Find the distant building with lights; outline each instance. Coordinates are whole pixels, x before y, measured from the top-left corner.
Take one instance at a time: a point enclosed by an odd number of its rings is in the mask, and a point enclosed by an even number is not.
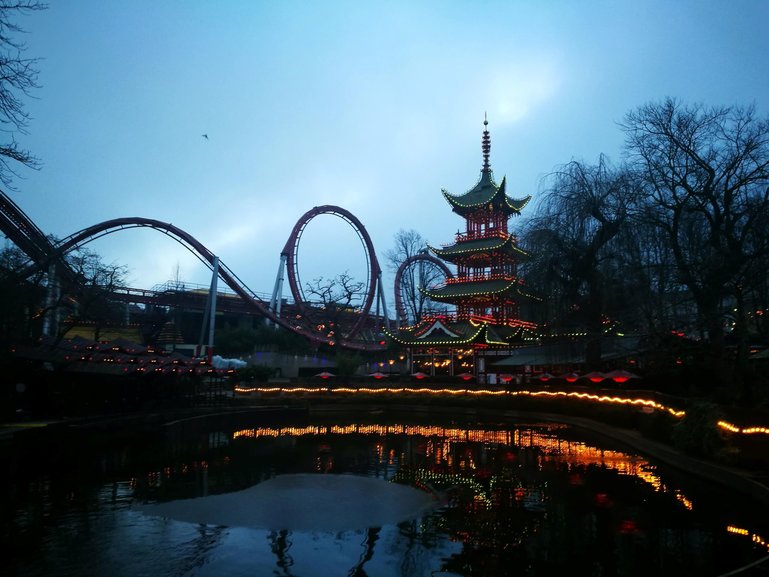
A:
[[[478,183],[465,194],[455,195],[442,191],[453,212],[465,220],[465,231],[457,233],[453,243],[440,247],[427,247],[435,256],[456,268],[456,274],[436,288],[418,287],[431,300],[453,306],[454,314],[435,315],[424,319],[413,326],[403,326],[394,331],[385,331],[390,338],[409,350],[412,373],[485,379],[489,364],[510,354],[512,348],[525,344],[534,344],[535,323],[520,319],[520,305],[524,300],[539,299],[527,292],[523,280],[518,275],[518,264],[529,257],[527,252],[518,246],[517,237],[509,231],[509,218],[519,215],[532,196],[516,199],[506,195],[506,177],[499,185],[495,182],[489,159],[491,145],[487,119],[485,120],[482,141],[483,163]]]

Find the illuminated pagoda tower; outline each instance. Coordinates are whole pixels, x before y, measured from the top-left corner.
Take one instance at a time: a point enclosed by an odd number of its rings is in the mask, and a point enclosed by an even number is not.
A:
[[[429,246],[430,251],[438,258],[456,268],[456,274],[441,286],[430,289],[420,287],[420,291],[434,301],[453,305],[456,313],[429,317],[412,327],[403,327],[388,336],[410,350],[412,371],[428,374],[485,376],[489,362],[504,358],[514,346],[523,344],[536,324],[521,319],[519,313],[521,300],[535,298],[527,294],[517,272],[519,262],[528,257],[528,253],[518,246],[516,236],[509,232],[508,223],[511,217],[519,215],[532,196],[514,199],[506,195],[506,178],[497,186],[489,161],[491,147],[488,122],[485,118],[482,142],[483,163],[478,183],[464,195],[453,195],[444,190],[443,194],[454,212],[465,220],[465,232],[457,232],[454,242],[441,248]]]

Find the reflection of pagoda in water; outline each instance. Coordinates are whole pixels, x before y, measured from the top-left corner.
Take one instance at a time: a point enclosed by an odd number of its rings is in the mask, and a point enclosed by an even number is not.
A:
[[[358,561],[346,574],[361,576],[370,561],[395,558],[406,574],[429,574],[418,569],[440,559],[441,571],[470,575],[545,574],[638,574],[656,571],[665,574],[706,574],[713,560],[713,538],[701,539],[702,528],[689,529],[680,516],[693,505],[675,486],[668,486],[656,473],[656,466],[637,455],[594,445],[564,424],[546,423],[479,428],[458,425],[395,423],[351,423],[266,426],[230,432],[232,444],[218,447],[225,452],[206,455],[208,475],[219,487],[229,479],[258,478],[267,471],[271,477],[283,467],[312,469],[312,456],[321,451],[333,456],[333,472],[361,474],[404,483],[435,494],[441,507],[431,514],[390,527],[375,527],[335,537],[333,548],[345,547]],[[280,574],[300,574],[296,567],[329,542],[294,531],[269,531],[266,536]],[[155,482],[161,487],[190,486],[192,478],[202,478],[193,468],[169,466]],[[739,535],[764,548],[766,540],[750,530],[731,525],[718,531],[728,532],[727,540]],[[695,563],[691,571],[681,571],[679,557]],[[682,558],[680,542],[688,548]],[[643,570],[628,572],[630,565]],[[663,558],[665,565],[654,565]]]
[[[457,375],[461,373],[485,373],[485,357],[495,355],[491,351],[505,352],[526,340],[527,334],[535,325],[520,318],[520,302],[532,298],[525,290],[517,269],[520,262],[528,257],[528,253],[519,247],[516,236],[509,232],[508,221],[513,216],[518,216],[532,197],[513,199],[506,194],[506,177],[499,185],[495,182],[489,159],[491,145],[485,119],[482,141],[483,162],[479,182],[463,195],[453,195],[444,190],[443,194],[454,212],[465,220],[465,230],[456,234],[454,242],[440,248],[428,247],[438,258],[456,267],[456,276],[446,279],[445,285],[432,289],[420,287],[420,291],[433,301],[453,306],[456,314],[428,317],[415,326],[405,327],[387,335],[400,344],[408,347],[412,353],[413,370],[433,374]]]

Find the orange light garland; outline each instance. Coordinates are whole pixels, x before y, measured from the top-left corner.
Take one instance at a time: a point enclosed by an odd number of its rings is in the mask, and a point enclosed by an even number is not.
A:
[[[717,425],[721,428],[728,431],[733,433],[748,434],[769,434],[769,427],[758,426],[746,427],[741,428],[731,423],[721,420],[723,421],[718,421]]]
[[[439,395],[466,395],[478,397],[490,396],[562,397],[602,403],[637,406],[668,413],[677,418],[684,418],[686,412],[662,404],[650,399],[621,397],[569,391],[530,391],[526,390],[516,391],[510,391],[503,389],[472,389],[426,388],[400,387],[396,388],[388,387],[373,388],[363,387],[340,387],[336,388],[324,387],[243,387],[237,386],[234,391],[241,394],[258,393],[279,393],[283,394],[302,393],[320,393],[365,394],[371,395],[386,394],[416,394]],[[740,427],[722,420],[717,423],[718,427],[732,433],[749,435],[758,434],[764,434],[769,435],[769,427],[763,426]]]
[[[677,410],[663,405],[652,400],[637,398],[636,399],[613,396],[606,396],[584,393],[561,391],[512,391],[512,395],[540,396],[567,397],[578,398],[584,400],[589,400],[603,403],[624,404],[644,406],[657,410],[666,411],[675,417],[680,418],[685,416],[685,411]]]

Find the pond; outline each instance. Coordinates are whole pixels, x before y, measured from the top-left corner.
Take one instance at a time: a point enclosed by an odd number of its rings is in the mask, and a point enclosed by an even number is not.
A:
[[[495,420],[417,419],[392,414],[292,418],[266,413],[231,419],[185,421],[136,434],[117,436],[85,430],[19,436],[6,450],[9,470],[4,477],[2,532],[5,564],[12,575],[207,576],[379,576],[618,575],[722,575],[769,556],[769,521],[764,511],[730,490],[705,484],[565,424]],[[421,500],[413,502],[389,489],[415,491]],[[265,516],[254,511],[263,504],[278,508]],[[763,563],[739,575],[761,575]],[[211,503],[207,517],[198,517],[203,503]],[[369,485],[349,485],[364,478]]]

